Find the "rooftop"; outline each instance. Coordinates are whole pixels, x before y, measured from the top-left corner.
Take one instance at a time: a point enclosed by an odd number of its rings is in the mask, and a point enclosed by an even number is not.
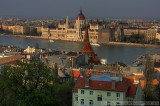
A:
[[[138,85],[138,83],[134,83],[134,78],[123,78],[123,81],[122,78],[117,76],[118,77],[107,75],[102,75],[100,76],[93,76],[89,78],[89,83],[87,87],[85,85],[86,78],[82,76],[78,78],[77,82],[74,87],[73,91],[76,92],[79,90],[77,89],[87,89],[98,90],[109,91],[122,92],[126,92],[126,96],[134,96],[136,92]]]
[[[100,75],[102,76],[95,75],[91,77],[90,76],[90,80],[103,81],[107,81],[112,82],[110,81],[115,80],[117,82],[121,80],[121,78],[117,76],[114,77],[109,75],[110,74],[105,74],[107,75]]]
[[[0,59],[0,65],[2,65],[14,62],[17,60],[21,59],[22,57],[22,55],[14,55],[16,56],[5,57]]]

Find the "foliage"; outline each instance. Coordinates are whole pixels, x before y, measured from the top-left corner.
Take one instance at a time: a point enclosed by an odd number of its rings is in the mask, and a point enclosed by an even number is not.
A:
[[[11,34],[13,34],[13,32],[11,31],[0,29],[0,33]]]
[[[125,67],[127,66],[125,63],[121,62],[117,62],[118,65]]]
[[[52,106],[67,106],[71,105],[72,86],[70,83],[62,84],[57,83],[53,82],[53,75],[51,69],[45,64],[41,62],[37,61],[32,61],[29,63],[17,62],[17,64],[13,66],[5,66],[2,70],[2,76],[0,82],[0,105],[5,106],[45,106],[43,105]],[[62,103],[64,102],[65,104]]]
[[[53,71],[54,82],[57,82],[58,78],[58,68],[57,63],[55,63]]]
[[[144,72],[144,76],[146,80],[146,85],[144,90],[145,98],[146,101],[157,101],[158,100],[158,96],[156,92],[160,90],[157,89],[157,91],[156,88],[160,87],[158,85],[157,87],[152,85],[152,81],[154,78],[155,71],[154,68],[153,63],[151,59],[147,59]],[[153,92],[154,87],[155,89],[154,91]]]
[[[144,35],[136,34],[131,34],[133,35],[129,36],[127,41],[129,42],[136,43],[144,43]]]

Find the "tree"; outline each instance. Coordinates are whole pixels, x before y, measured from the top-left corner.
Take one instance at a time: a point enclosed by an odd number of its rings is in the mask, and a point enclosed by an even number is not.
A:
[[[157,101],[158,99],[156,94],[154,90],[153,92],[153,88],[152,81],[154,79],[154,75],[155,73],[153,61],[151,59],[147,59],[144,72],[144,76],[146,81],[146,85],[144,90],[145,98],[146,101]]]
[[[2,70],[2,76],[3,78],[0,83],[1,88],[3,88],[2,91],[3,91],[2,93],[6,95],[5,97],[3,94],[4,98],[0,101],[4,101],[4,103],[6,103],[6,99],[9,99],[9,101],[12,101],[12,95],[13,95],[15,96],[13,97],[20,101],[26,98],[23,98],[29,96],[28,94],[33,93],[34,93],[35,90],[40,90],[45,88],[52,82],[51,69],[44,64],[44,63],[37,61],[33,61],[29,63],[30,64],[26,63],[19,62],[18,61],[17,66],[5,66]],[[19,101],[18,100],[16,104],[18,104]],[[11,95],[10,97],[6,97],[9,96],[10,95]],[[9,91],[9,95],[8,94]]]
[[[3,106],[42,106],[46,105],[53,106],[67,106],[71,105],[71,104],[72,97],[71,99],[72,92],[71,94],[72,89],[72,85],[66,83],[64,84],[53,83],[53,75],[51,69],[45,64],[39,61],[32,61],[29,63],[25,63],[18,61],[16,65],[12,66],[5,66],[2,70],[1,78],[0,83],[0,105]],[[64,94],[63,93],[67,95],[65,96],[61,96],[59,97],[60,94]],[[66,104],[61,104],[63,103],[60,101],[62,101]]]
[[[53,74],[54,82],[57,82],[58,78],[58,67],[56,62],[54,65]]]

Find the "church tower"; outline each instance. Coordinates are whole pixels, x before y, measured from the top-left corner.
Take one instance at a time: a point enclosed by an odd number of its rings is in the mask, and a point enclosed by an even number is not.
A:
[[[91,45],[90,45],[88,31],[88,25],[86,25],[85,34],[83,44],[83,48],[82,53],[85,54],[94,55],[94,52]]]
[[[98,55],[97,57],[97,53],[96,55],[93,50],[91,45],[90,45],[88,31],[88,27],[90,26],[86,25],[85,34],[83,43],[83,47],[82,54],[87,55],[89,57],[88,62],[90,64],[100,64],[100,61]]]

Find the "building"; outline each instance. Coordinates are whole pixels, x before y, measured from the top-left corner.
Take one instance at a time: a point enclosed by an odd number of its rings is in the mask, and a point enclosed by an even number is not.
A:
[[[148,43],[152,42],[157,39],[159,39],[159,36],[157,32],[157,29],[149,28],[140,28],[134,27],[136,28],[132,27],[134,28],[125,28],[123,29],[125,38],[128,38],[132,36],[132,37],[135,36],[136,36],[141,39],[142,42],[142,40],[147,43]]]
[[[2,22],[2,30],[6,31],[13,32],[14,26],[14,24],[9,24],[5,23],[4,25]]]
[[[26,31],[26,27],[22,25],[15,25],[13,28],[13,32],[12,30],[13,34],[24,34],[28,31]]]
[[[42,27],[42,36],[45,37],[49,37],[51,39],[67,40],[72,41],[83,41],[83,40],[85,33],[84,29],[87,22],[85,17],[81,9],[80,12],[76,18],[75,23],[73,23],[69,22],[68,16],[65,20],[66,21],[60,21],[57,26],[55,26],[52,28],[46,27]],[[90,42],[98,42],[99,36],[100,33],[99,33],[102,28],[98,23],[92,22],[91,24],[90,22],[90,27],[88,31],[90,40]]]
[[[154,41],[156,38],[157,30],[155,29],[149,29],[145,31],[145,38],[144,38],[146,42],[154,42]]]
[[[139,105],[141,104],[140,102],[142,99],[141,95],[142,93],[142,89],[140,85],[139,81],[135,81],[134,78],[130,78],[118,76],[113,76],[109,74],[107,75],[102,75],[100,76],[94,75],[90,77],[81,75],[78,79],[73,89],[72,102],[72,106],[102,106],[100,105],[107,106],[118,106],[127,104],[128,105],[133,105],[133,103],[139,101],[138,103]]]
[[[21,60],[22,59],[22,55],[15,55],[13,56],[12,56],[0,58],[0,70],[1,72],[1,68],[5,65],[12,64],[16,63],[17,60]]]
[[[98,39],[98,43],[108,43],[110,40],[110,34],[109,29],[106,28],[102,29],[99,33]]]
[[[24,50],[24,53],[35,53],[36,51],[36,49],[29,46],[28,45],[27,49]]]
[[[90,46],[89,38],[90,40],[88,30],[88,25],[86,25],[85,32],[85,34],[83,44],[82,54],[86,55],[87,57],[88,55],[88,63],[91,64],[100,64],[100,61],[98,56],[96,55],[98,54],[95,54],[91,45]]]
[[[158,33],[156,33],[156,38],[160,43],[160,32]]]

